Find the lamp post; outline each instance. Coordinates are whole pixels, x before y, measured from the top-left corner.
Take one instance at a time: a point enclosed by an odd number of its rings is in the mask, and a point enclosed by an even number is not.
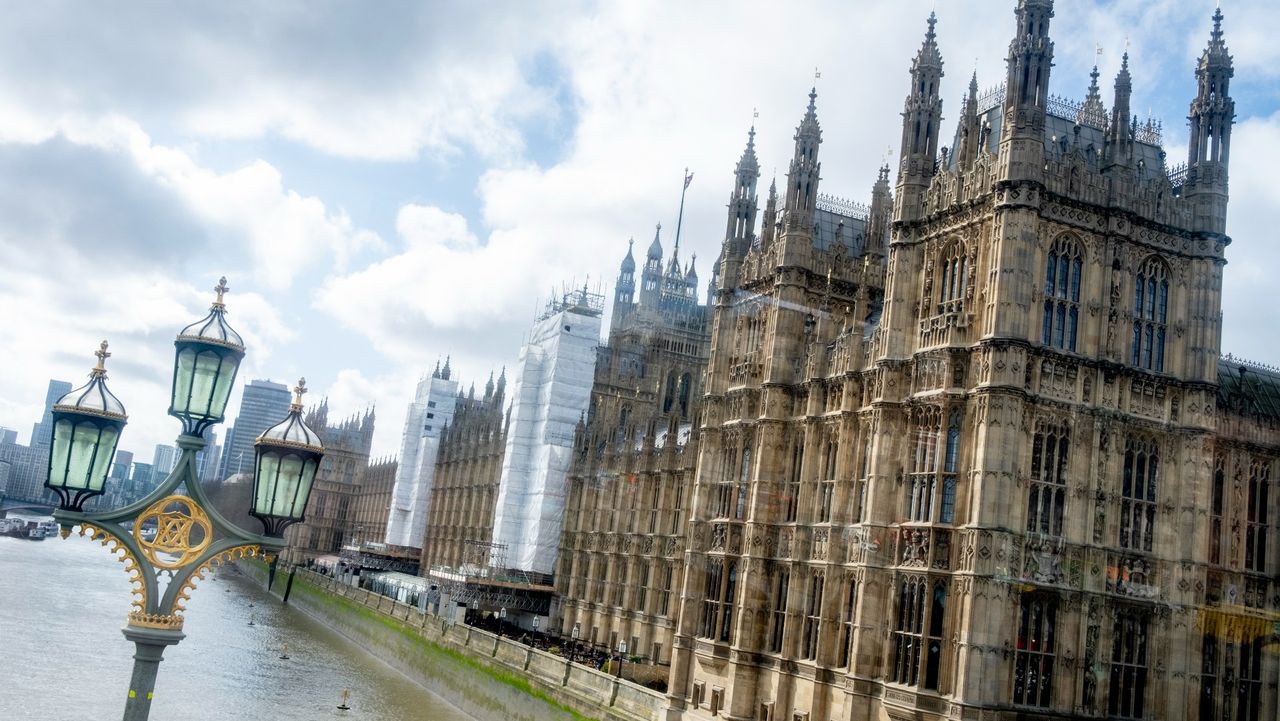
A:
[[[177,336],[170,413],[183,423],[176,443],[182,453],[170,475],[143,499],[116,509],[85,513],[83,503],[105,492],[108,471],[127,418],[124,406],[106,387],[107,342],[102,342],[88,383],[57,400],[52,409],[52,438],[46,486],[58,494],[59,508],[52,513],[65,540],[73,530],[101,543],[122,561],[133,585],[133,603],[122,632],[137,648],[123,716],[124,721],[145,721],[149,715],[159,663],[165,648],[182,640],[185,605],[197,583],[213,565],[244,557],[271,559],[284,547],[284,528],[301,520],[324,447],[300,418],[305,382],[300,379],[288,417],[257,439],[254,483],[250,514],[262,521],[265,535],[252,534],[227,521],[210,502],[199,481],[195,454],[205,447],[204,430],[221,422],[244,350],[243,340],[226,322],[223,295],[228,290],[224,277],[215,289],[217,296],[207,316],[183,329]],[[142,529],[154,523],[155,534],[148,539]]]
[[[503,635],[503,629],[507,615],[507,610],[505,607],[501,607],[499,613],[498,636],[501,638]]]
[[[627,645],[626,641],[619,640],[617,651],[618,653],[618,669],[617,676],[620,680],[622,677],[622,667],[627,649]]]
[[[572,643],[571,650],[571,663],[576,661],[576,653],[581,630],[580,623],[574,622],[571,632]]]

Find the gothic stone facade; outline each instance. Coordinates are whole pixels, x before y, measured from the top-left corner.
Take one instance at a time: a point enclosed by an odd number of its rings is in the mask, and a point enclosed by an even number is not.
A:
[[[506,379],[504,370],[495,384],[491,374],[482,398],[476,398],[473,385],[466,397],[459,393],[452,422],[442,430],[422,549],[421,574],[425,576],[432,567],[458,568],[467,565],[483,568],[489,565],[494,519],[494,508],[502,467],[508,421],[503,412]]]
[[[1277,616],[1276,504],[1269,502],[1279,445],[1275,373],[1218,358],[1232,102],[1228,91],[1232,68],[1216,14],[1211,39],[1195,71],[1187,166],[1167,168],[1155,125],[1132,117],[1127,57],[1108,113],[1094,82],[1080,105],[1050,96],[1052,0],[1019,0],[1004,89],[980,98],[972,82],[950,150],[940,148],[942,62],[932,19],[911,71],[896,188],[891,201],[883,174],[858,242],[843,242],[852,225],[842,221],[834,242],[817,195],[821,135],[813,97],[798,130],[781,210],[768,206],[758,241],[750,225],[727,233],[716,300],[669,696],[671,718],[793,719],[1277,718],[1277,655],[1264,651]]]
[[[635,293],[635,263],[629,248],[620,268],[607,344],[599,348],[588,415],[576,432],[575,455],[567,477],[566,508],[554,584],[560,602],[558,628],[565,637],[578,625],[581,641],[617,650],[619,641],[626,641],[629,655],[665,664],[670,658],[681,579],[683,575],[685,504],[692,481],[697,442],[695,428],[709,348],[708,308],[697,301],[697,276],[692,263],[681,269],[678,242],[665,265],[658,233],[646,253],[638,302]]]
[[[289,528],[285,533],[290,557],[295,563],[326,555],[337,555],[350,537],[356,502],[369,461],[375,418],[372,410],[351,417],[331,427],[328,422],[327,399],[306,414],[305,423],[316,430],[325,448],[325,455],[316,474],[303,521]]]

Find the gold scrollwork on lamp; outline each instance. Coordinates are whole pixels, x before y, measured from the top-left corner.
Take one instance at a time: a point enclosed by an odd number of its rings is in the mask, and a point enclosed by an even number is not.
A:
[[[206,512],[191,497],[174,494],[156,501],[138,516],[132,531],[134,538],[147,559],[158,568],[175,569],[184,566],[197,558],[213,541],[213,527]],[[145,526],[154,520],[156,531],[153,539],[145,539],[142,532]],[[170,554],[175,558],[166,558],[158,554]]]

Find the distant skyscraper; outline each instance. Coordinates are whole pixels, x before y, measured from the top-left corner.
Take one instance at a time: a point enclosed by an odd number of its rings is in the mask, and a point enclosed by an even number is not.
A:
[[[130,479],[132,470],[134,454],[129,451],[117,450],[109,475],[110,478],[122,481],[126,481]]]
[[[162,478],[171,472],[176,465],[178,455],[177,450],[174,446],[168,445],[158,444],[155,449],[152,466],[153,471],[155,475]]]
[[[207,429],[205,435],[207,444],[205,450],[197,453],[197,470],[201,480],[214,480],[218,472],[223,447],[219,444],[216,432],[211,429]]]
[[[17,444],[17,431],[9,428],[0,427],[0,444]]]
[[[239,414],[223,445],[223,451],[217,479],[222,480],[236,473],[251,472],[254,461],[254,443],[259,435],[287,415],[292,398],[288,388],[284,385],[267,380],[251,380],[244,388]]]
[[[31,439],[29,445],[34,448],[47,449],[50,444],[52,431],[51,426],[51,408],[60,398],[72,390],[72,384],[68,382],[59,380],[50,380],[47,389],[42,420],[34,425]]]
[[[459,383],[451,378],[451,368],[447,359],[443,369],[438,364],[430,377],[419,381],[415,398],[409,405],[404,430],[401,453],[392,495],[391,507],[387,521],[386,544],[417,548],[422,548],[427,516],[429,509],[441,429],[452,420]]]
[[[532,330],[529,339],[521,351],[513,388],[511,417],[495,509],[491,565],[552,574],[561,533],[566,472],[571,461],[576,425],[588,407],[600,337],[603,297],[582,288],[551,302]]]

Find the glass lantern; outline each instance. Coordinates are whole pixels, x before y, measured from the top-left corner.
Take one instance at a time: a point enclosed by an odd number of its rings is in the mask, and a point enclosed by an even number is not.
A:
[[[214,289],[217,295],[207,316],[183,329],[175,341],[176,353],[169,413],[182,421],[185,435],[203,436],[205,429],[222,421],[240,363],[245,354],[243,339],[226,323],[223,296],[229,289],[224,276]]]
[[[317,435],[303,422],[301,397],[306,392],[305,379],[300,379],[294,390],[295,396],[288,417],[262,434],[255,443],[255,471],[251,514],[263,523],[265,535],[281,538],[287,526],[302,520],[318,467],[325,451]]]
[[[87,500],[104,492],[106,481],[122,431],[127,422],[127,415],[122,404],[106,387],[105,359],[110,356],[105,339],[95,354],[98,360],[87,384],[64,395],[51,407],[52,431],[47,479],[44,485],[58,494],[60,510],[80,512]]]

